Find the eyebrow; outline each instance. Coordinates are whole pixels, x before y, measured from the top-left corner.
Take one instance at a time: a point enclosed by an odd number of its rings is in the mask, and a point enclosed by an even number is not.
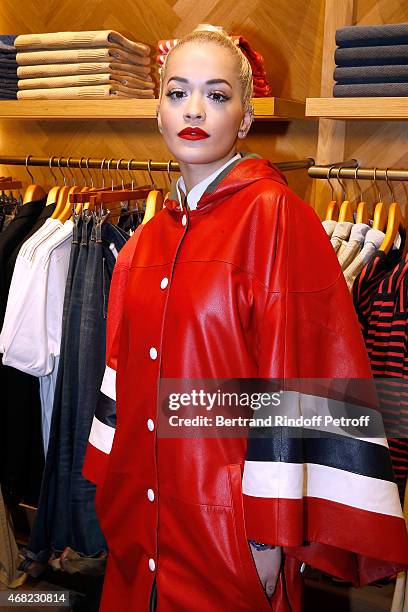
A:
[[[223,83],[226,84],[232,89],[231,85],[227,80],[223,79],[213,79],[206,81],[207,86],[208,85],[219,84]],[[171,77],[168,82],[168,83],[173,80],[183,83],[187,83],[190,81],[187,79],[182,77],[174,76],[176,77]]]

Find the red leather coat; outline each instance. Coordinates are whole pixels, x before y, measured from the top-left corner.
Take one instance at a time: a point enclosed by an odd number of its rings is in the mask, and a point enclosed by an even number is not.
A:
[[[165,439],[157,436],[157,385],[159,378],[293,378],[370,377],[370,368],[352,303],[335,255],[315,212],[289,189],[283,176],[264,159],[246,157],[226,169],[208,188],[195,211],[181,210],[174,199],[132,238],[120,254],[110,294],[107,369],[102,390],[104,397],[92,430],[83,474],[97,483],[97,511],[110,550],[101,609],[110,612],[115,610],[148,611],[153,582],[157,582],[157,612],[261,611],[271,609],[255,570],[247,538],[284,546],[285,561],[271,605],[280,612],[301,610],[301,561],[361,584],[393,573],[408,561],[406,530],[395,484],[390,476],[388,451],[382,442],[357,442],[350,448],[343,439],[300,459],[252,442],[250,448],[244,438],[203,438]],[[115,400],[115,370],[117,413],[116,432],[110,414]]]

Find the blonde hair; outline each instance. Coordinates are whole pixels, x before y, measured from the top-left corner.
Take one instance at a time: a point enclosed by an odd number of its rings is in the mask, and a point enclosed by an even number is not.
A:
[[[241,98],[244,111],[251,106],[251,100],[253,93],[253,82],[251,65],[248,60],[242,52],[228,36],[228,34],[220,27],[207,24],[200,24],[193,32],[178,40],[177,44],[167,54],[160,72],[160,89],[159,98],[160,100],[163,92],[164,78],[168,59],[174,51],[189,43],[205,43],[212,42],[223,48],[227,49],[234,56],[238,69],[238,77],[241,87]]]

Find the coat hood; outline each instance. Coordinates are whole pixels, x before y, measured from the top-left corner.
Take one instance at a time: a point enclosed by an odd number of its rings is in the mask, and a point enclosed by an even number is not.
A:
[[[281,184],[287,185],[286,179],[279,169],[268,160],[261,158],[258,154],[240,152],[241,158],[231,164],[210,183],[200,200],[197,207],[198,210],[209,204],[227,196],[231,195],[262,179],[269,179]],[[177,180],[172,182],[170,193],[170,199],[165,202],[166,207],[171,210],[175,210],[179,209],[179,204],[176,186]]]

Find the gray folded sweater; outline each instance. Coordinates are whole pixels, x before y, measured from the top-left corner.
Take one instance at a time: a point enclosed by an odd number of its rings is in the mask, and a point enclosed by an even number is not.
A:
[[[408,96],[408,82],[406,83],[375,83],[353,84],[336,84],[333,89],[333,96],[336,97],[404,97]]]
[[[408,44],[404,45],[375,46],[344,48],[337,48],[335,52],[335,63],[339,66],[348,66],[387,65],[391,64],[404,65],[408,63]]]
[[[338,46],[343,47],[373,46],[388,45],[408,44],[408,23],[402,23],[365,26],[350,26],[337,29],[336,34],[336,42]]]
[[[360,84],[367,83],[401,83],[408,82],[408,64],[406,65],[394,65],[372,66],[336,67],[334,74],[334,80],[341,84],[349,84],[356,83]]]

